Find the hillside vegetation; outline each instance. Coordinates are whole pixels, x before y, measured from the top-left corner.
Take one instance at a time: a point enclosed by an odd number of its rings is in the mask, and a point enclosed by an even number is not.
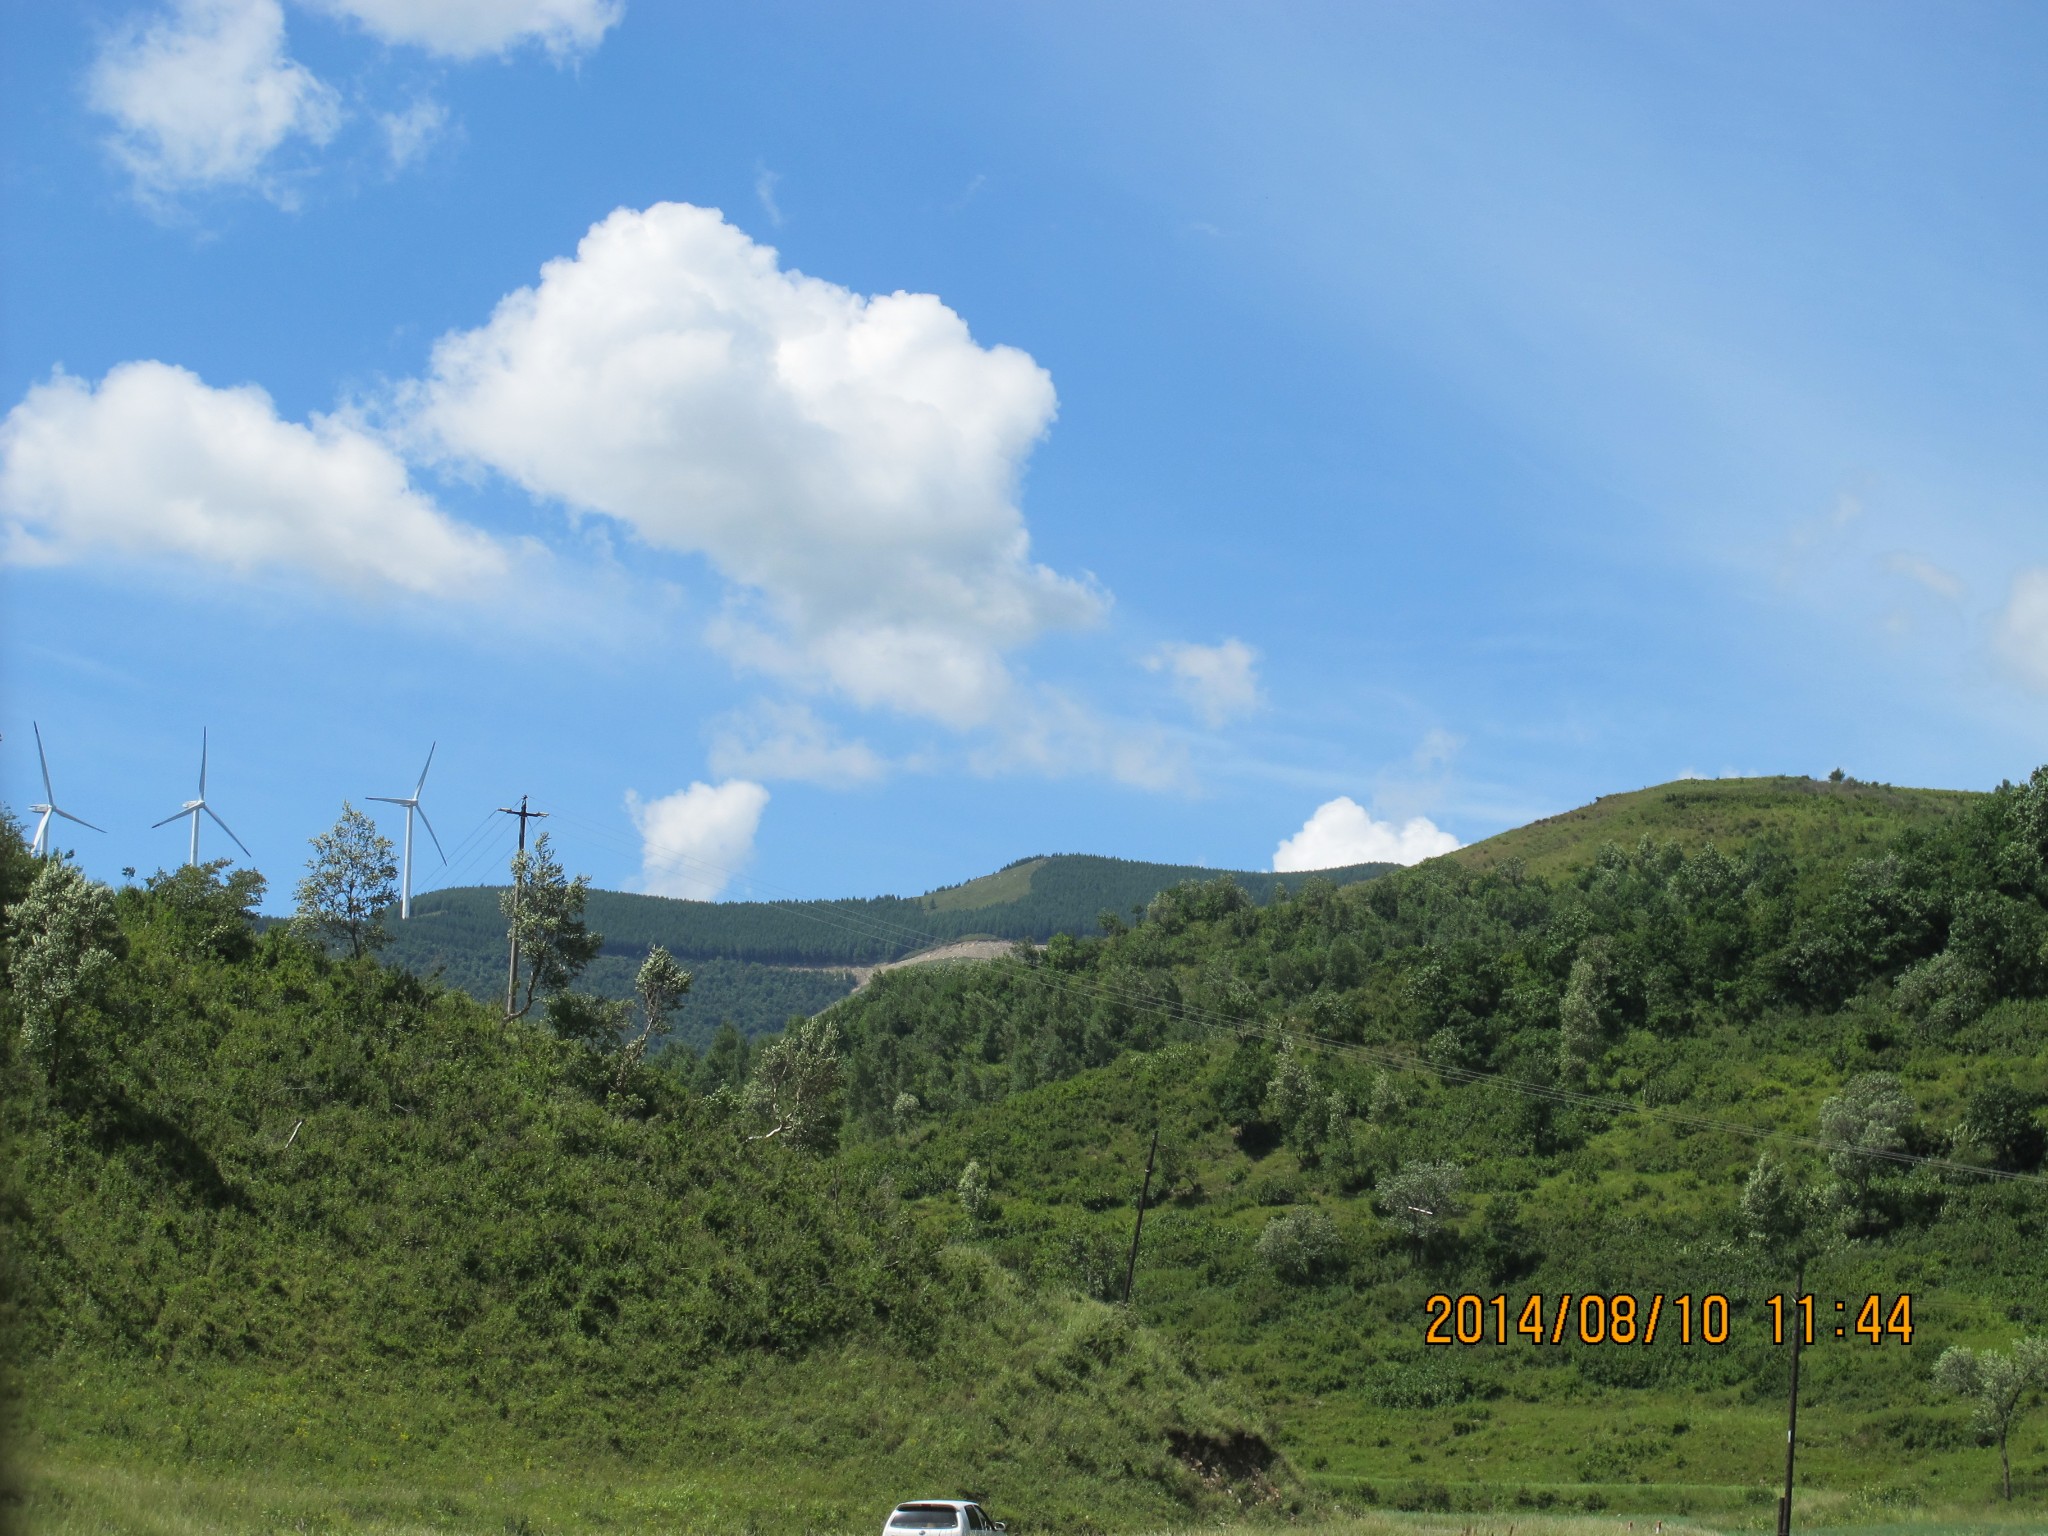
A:
[[[1806,1367],[1805,1478],[1902,1508],[1996,1490],[1996,1458],[1929,1381],[1947,1344],[1995,1347],[2048,1327],[2048,1206],[2040,1176],[2048,1088],[2048,774],[1990,796],[1906,796],[1841,785],[1634,796],[1589,809],[1572,826],[1587,856],[1542,879],[1518,861],[1445,859],[1348,891],[1314,883],[1261,910],[1223,881],[1166,892],[1129,934],[1052,946],[1040,963],[889,976],[837,1010],[850,1040],[850,1110],[900,1189],[944,1206],[969,1161],[990,1186],[983,1240],[1015,1268],[1108,1294],[1149,1129],[1161,1128],[1164,1190],[1138,1278],[1139,1317],[1189,1340],[1202,1364],[1259,1392],[1294,1453],[1330,1491],[1415,1506],[1750,1509],[1781,1455],[1785,1352],[1770,1342],[1764,1297],[1790,1287],[1793,1269],[1745,1236],[1738,1205],[1764,1151],[1811,1193],[1811,1226],[1827,1241],[1806,1275],[1832,1325],[1831,1300],[1913,1292],[1920,1326],[1912,1345],[1826,1338]],[[1435,1294],[1730,1296],[1734,1323],[1725,1347],[1583,1345],[1426,1348],[1426,1298]],[[2037,1415],[2013,1462],[2020,1498],[2048,1497],[2048,1427]],[[1730,854],[1682,819],[1698,811],[1741,834]],[[1842,1136],[1924,1163],[1814,1150]],[[1598,834],[1647,822],[1658,832],[1620,846]],[[1889,836],[1861,835],[1872,805]]]
[[[414,1519],[452,1529],[795,1529],[861,1526],[906,1493],[978,1493],[1018,1530],[1135,1530],[1340,1503],[1416,1509],[1634,1511],[1756,1529],[1782,1461],[1785,1364],[1762,1301],[1790,1284],[1790,1253],[1750,1237],[1742,1210],[1762,1152],[1797,1191],[1824,1326],[1835,1298],[1915,1294],[1913,1342],[1818,1338],[1803,1373],[1801,1497],[1865,1523],[1998,1505],[1998,1452],[1931,1382],[1940,1351],[2047,1331],[2048,771],[1988,795],[1898,802],[1878,843],[1837,837],[1863,786],[1759,792],[1747,840],[1694,835],[1695,802],[1631,798],[1625,816],[1662,822],[1539,875],[1524,861],[1443,859],[1355,886],[1305,880],[1261,905],[1229,878],[1169,886],[1133,920],[984,965],[896,970],[782,1039],[679,1051],[655,1066],[494,1015],[462,994],[248,925],[249,882],[190,869],[61,913],[29,887],[18,831],[0,839],[0,900],[7,907],[4,1104],[13,1186],[0,1212],[33,1512],[107,1511],[100,1529],[162,1529],[137,1489],[169,1481],[201,1530],[301,1520],[339,1530]],[[1727,1343],[1424,1345],[1430,1295],[1726,1294]],[[2037,1409],[2012,1440],[2016,1517],[2048,1515],[2048,1416]],[[1160,1145],[1131,1311],[1115,1307],[1150,1136]],[[53,973],[53,933],[104,955]]]
[[[1065,855],[1021,860],[991,875],[919,896],[778,902],[703,902],[599,890],[589,895],[589,924],[605,937],[604,951],[582,979],[586,990],[605,997],[629,997],[635,970],[651,945],[659,944],[692,965],[696,980],[685,1038],[706,1046],[718,1024],[729,1022],[748,1036],[778,1031],[793,1014],[812,1015],[854,989],[854,971],[966,937],[1045,941],[1057,932],[1097,934],[1101,913],[1123,919],[1174,883],[1218,875],[1216,871],[1091,856]],[[499,908],[502,887],[462,887],[420,895],[410,922],[387,921],[393,939],[386,962],[443,981],[485,1001],[504,994],[505,924]],[[1261,902],[1293,878],[1263,872],[1223,872]],[[1395,866],[1368,863],[1325,872],[1339,884],[1374,878]]]
[[[523,1520],[593,1507],[601,1485],[638,1484],[613,1518],[656,1529],[687,1516],[786,1530],[867,1522],[910,1489],[970,1489],[1049,1519],[1151,1525],[1235,1498],[1204,1460],[1224,1455],[1267,1495],[1287,1479],[1254,1412],[1226,1387],[1196,1379],[1174,1347],[1092,1299],[1036,1290],[906,1210],[886,1180],[834,1158],[835,1113],[772,1137],[766,1110],[496,1014],[401,972],[327,957],[280,925],[256,936],[247,916],[261,882],[193,868],[109,895],[56,865],[38,877],[11,822],[0,830],[0,895],[9,916],[4,1023],[6,1339],[27,1409],[26,1440],[46,1516],[114,1481],[94,1468],[183,1470],[226,1480],[227,1529],[257,1518],[232,1492],[245,1475],[342,1489],[351,1507]]]
[[[1546,818],[1464,847],[1444,857],[1472,868],[1486,868],[1513,860],[1529,873],[1550,878],[1593,862],[1603,844],[1632,847],[1645,835],[1694,851],[1711,842],[1724,854],[1741,854],[1753,841],[1768,840],[1782,847],[1800,868],[1821,875],[1849,860],[1880,853],[1907,830],[1929,828],[1966,811],[1979,796],[1963,791],[1900,788],[1846,778],[1836,781],[1790,776],[1741,779],[1687,780],[1602,797],[1589,805]]]

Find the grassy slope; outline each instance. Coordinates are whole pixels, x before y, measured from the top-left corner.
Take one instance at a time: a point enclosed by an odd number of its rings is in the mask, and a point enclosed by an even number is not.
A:
[[[1132,1057],[927,1128],[881,1156],[905,1191],[923,1193],[931,1220],[951,1218],[951,1180],[970,1157],[991,1171],[1001,1210],[982,1240],[1009,1263],[1069,1282],[1107,1259],[1113,1284],[1154,1117],[1168,1146],[1170,1198],[1149,1218],[1136,1286],[1139,1318],[1189,1342],[1199,1361],[1261,1397],[1294,1460],[1331,1491],[1412,1503],[1441,1486],[1472,1507],[1492,1502],[1734,1513],[1749,1507],[1782,1453],[1784,1354],[1764,1344],[1768,1283],[1726,1247],[1754,1143],[1623,1116],[1560,1157],[1502,1156],[1498,1126],[1521,1110],[1507,1095],[1420,1085],[1398,1128],[1422,1152],[1463,1162],[1474,1172],[1461,1240],[1425,1260],[1375,1215],[1369,1190],[1346,1193],[1285,1150],[1241,1147],[1207,1092],[1228,1048],[1186,1045]],[[2038,1190],[1959,1188],[1946,1227],[1833,1255],[1808,1280],[1816,1295],[1917,1294],[1919,1330],[1911,1346],[1824,1342],[1806,1358],[1802,1485],[1842,1492],[1884,1488],[1901,1504],[1981,1497],[1996,1482],[1995,1452],[1975,1445],[1960,1405],[1930,1401],[1925,1382],[1935,1356],[1950,1343],[2003,1347],[2020,1319],[2048,1319],[2048,1279],[2038,1261],[2048,1237],[2048,1202]],[[1722,1350],[1539,1348],[1424,1349],[1425,1297],[1449,1292],[1723,1291],[1735,1300],[1733,1343]],[[1804,1131],[1838,1075],[1809,1051],[1757,1052],[1726,1036],[1700,1042],[1698,1055],[1723,1074],[1712,1112],[1724,1120]],[[1298,1203],[1331,1212],[1347,1244],[1344,1272],[1306,1288],[1279,1281],[1253,1252],[1265,1224]],[[1475,1254],[1485,1200],[1506,1189],[1519,1195],[1536,1264],[1503,1284]],[[1927,1059],[1909,1077],[1930,1117],[1950,1120],[1975,1064]],[[2048,1423],[2037,1413],[2015,1445],[2015,1470],[2036,1503],[2048,1498]],[[2002,1027],[2023,1031],[2048,1079],[2048,1005]]]
[[[1604,843],[1631,849],[1643,835],[1677,842],[1690,849],[1709,842],[1734,855],[1762,836],[1782,836],[1804,865],[1823,868],[1878,852],[1904,830],[1951,817],[1980,797],[1968,791],[1904,789],[1849,780],[1839,783],[1792,776],[1745,779],[1687,780],[1602,797],[1593,803],[1492,837],[1443,857],[1478,870],[1519,858],[1531,874],[1550,878],[1591,863]]]
[[[983,1239],[1009,1263],[1062,1279],[1115,1283],[1149,1124],[1164,1128],[1172,1198],[1149,1223],[1138,1285],[1140,1315],[1190,1342],[1201,1361],[1260,1394],[1294,1457],[1330,1489],[1404,1500],[1602,1501],[1618,1509],[1755,1510],[1782,1448],[1783,1353],[1761,1343],[1761,1296],[1774,1287],[1731,1241],[1734,1205],[1758,1144],[1737,1136],[1630,1116],[1558,1116],[1553,1151],[1532,1154],[1523,1135],[1532,1105],[1497,1088],[1448,1088],[1419,1072],[1404,1077],[1411,1102],[1366,1129],[1382,1160],[1453,1158],[1469,1167],[1472,1208],[1441,1253],[1420,1257],[1375,1214],[1369,1194],[1281,1149],[1237,1142],[1208,1088],[1227,1063],[1228,1045],[1198,1041],[1128,1057],[918,1129],[874,1154],[936,1213],[948,1210],[952,1180],[969,1157],[991,1169],[1002,1213]],[[1995,1484],[1996,1453],[1975,1441],[1962,1406],[1933,1398],[1926,1378],[1947,1343],[2002,1347],[2014,1333],[2048,1323],[2048,1201],[2040,1187],[1935,1183],[1940,1220],[1847,1246],[1822,1262],[1808,1283],[1824,1297],[1915,1291],[1921,1328],[1911,1347],[1825,1340],[1807,1359],[1802,1484],[1903,1507],[1984,1496]],[[1935,1043],[1900,1037],[1880,998],[1832,1015],[1778,1014],[1763,1029],[1723,1022],[1647,1055],[1640,1082],[1671,1110],[1811,1136],[1821,1101],[1859,1070],[1899,1073],[1938,1147],[1972,1086],[1997,1077],[2048,1092],[2048,1001],[2002,1003],[1961,1037]],[[1823,890],[1902,831],[1949,819],[1974,796],[1783,779],[1675,785],[1612,798],[1451,857],[1481,867],[1509,857],[1556,878],[1642,836],[1735,849],[1764,834],[1797,852],[1802,887]],[[1735,1344],[1720,1351],[1537,1349],[1424,1350],[1423,1301],[1434,1291],[1725,1291],[1737,1301]],[[1278,1212],[1304,1202],[1331,1212],[1346,1240],[1344,1273],[1308,1288],[1281,1283],[1253,1254],[1255,1238]],[[1533,1264],[1507,1281],[1484,1266],[1480,1216],[1496,1195],[1520,1200]],[[2015,1474],[2037,1511],[2048,1497],[2048,1418],[2037,1412],[2014,1443]],[[931,977],[924,1012],[974,1017],[997,984],[992,976],[941,998]],[[1376,1065],[1334,1057],[1322,1070],[1357,1105],[1370,1098]],[[950,1090],[973,1099],[1001,1091],[985,1069]],[[885,992],[855,1007],[890,1019]]]
[[[24,1445],[40,1514],[119,1505],[125,1478],[189,1480],[189,1501],[228,1530],[282,1524],[269,1500],[284,1488],[320,1488],[328,1510],[441,1512],[501,1529],[563,1529],[597,1510],[627,1529],[671,1529],[676,1521],[765,1530],[864,1524],[901,1496],[967,1489],[1046,1521],[1155,1524],[1236,1503],[1204,1482],[1175,1447],[1262,1435],[1261,1421],[1229,1389],[1194,1379],[1169,1343],[1092,1300],[1030,1290],[971,1250],[950,1249],[902,1212],[891,1190],[796,1148],[745,1140],[746,1125],[644,1071],[612,1100],[606,1062],[401,974],[326,962],[277,930],[243,953],[215,954],[138,893],[122,897],[129,956],[106,1006],[81,1020],[73,1058],[54,1089],[15,1056],[12,997],[0,990],[0,1072],[11,1186],[0,1210],[10,1268],[6,1299],[26,1410]]]

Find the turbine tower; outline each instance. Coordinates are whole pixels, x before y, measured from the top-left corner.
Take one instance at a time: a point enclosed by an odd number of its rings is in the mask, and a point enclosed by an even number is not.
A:
[[[32,854],[38,858],[52,855],[48,834],[51,817],[60,817],[104,834],[103,829],[59,807],[55,803],[47,761],[38,725],[32,722],[38,749],[39,762],[46,793],[46,802],[28,807],[31,812],[39,814],[39,819],[32,843]]]
[[[203,726],[198,797],[184,803],[180,810],[152,825],[159,828],[188,815],[191,820],[189,864],[196,866],[199,862],[199,838],[201,813],[208,816],[241,848],[246,857],[254,858],[246,846],[209,805],[206,799],[207,749],[207,733]]]
[[[420,803],[421,793],[438,743],[430,744],[429,755],[412,795],[408,797],[368,796],[370,800],[404,806],[406,814],[402,859],[401,894],[401,920],[409,920],[412,876],[413,821],[415,814],[426,827],[445,866],[446,856]]]

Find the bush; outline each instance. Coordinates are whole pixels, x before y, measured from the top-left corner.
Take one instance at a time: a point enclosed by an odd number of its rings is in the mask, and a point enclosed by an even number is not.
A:
[[[1334,1268],[1341,1251],[1341,1242],[1332,1219],[1317,1207],[1302,1207],[1275,1218],[1257,1240],[1256,1252],[1282,1279],[1297,1283],[1308,1282]]]

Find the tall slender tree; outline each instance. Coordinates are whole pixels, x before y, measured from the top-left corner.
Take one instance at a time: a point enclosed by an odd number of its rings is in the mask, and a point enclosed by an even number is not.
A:
[[[515,975],[514,996],[505,1014],[506,1022],[526,1016],[539,996],[567,988],[601,950],[604,936],[590,931],[584,920],[590,878],[582,874],[570,879],[552,850],[549,834],[541,832],[530,849],[523,849],[511,860],[512,885],[501,899],[501,909],[507,918],[523,975]]]
[[[353,959],[389,944],[391,936],[381,925],[381,913],[397,899],[398,866],[393,858],[393,844],[379,833],[373,821],[346,801],[334,828],[309,840],[314,852],[296,889],[295,928],[329,947],[345,946]]]

